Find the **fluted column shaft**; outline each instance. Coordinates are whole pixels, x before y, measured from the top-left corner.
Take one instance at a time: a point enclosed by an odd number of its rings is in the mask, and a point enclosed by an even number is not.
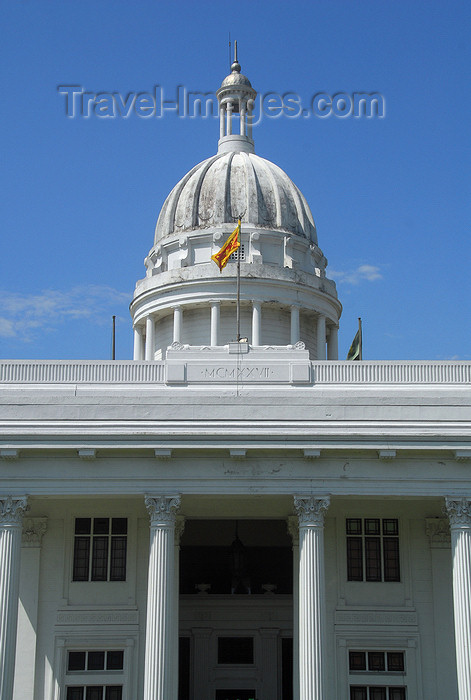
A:
[[[178,676],[175,670],[178,661],[173,657],[178,645],[174,637],[179,635],[175,618],[175,597],[177,593],[175,589],[175,529],[176,515],[181,500],[179,496],[162,496],[146,496],[145,502],[150,518],[150,541],[147,606],[146,643],[144,689],[144,700],[178,700]]]
[[[471,664],[470,660],[471,646],[471,498],[446,498],[446,506],[450,522],[453,570],[453,598],[457,670],[459,700],[471,700]]]
[[[294,502],[299,521],[299,700],[326,700],[325,657],[325,594],[324,571],[324,516],[330,502],[330,497],[296,496]]]
[[[18,604],[21,544],[22,528],[22,519],[27,503],[27,497],[0,497],[0,700],[12,700],[15,663],[16,636],[17,630]]]

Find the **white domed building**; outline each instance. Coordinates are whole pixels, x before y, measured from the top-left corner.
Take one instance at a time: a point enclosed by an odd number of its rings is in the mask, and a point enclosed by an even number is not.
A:
[[[135,359],[165,359],[167,347],[176,342],[186,345],[220,347],[236,339],[236,259],[221,274],[211,258],[227,239],[240,217],[242,225],[240,258],[240,333],[253,346],[286,346],[304,342],[311,359],[326,359],[326,341],[329,359],[338,359],[337,332],[341,308],[334,283],[325,276],[327,261],[318,245],[316,227],[309,207],[301,192],[283,170],[273,163],[255,154],[252,136],[250,102],[256,95],[247,78],[240,73],[240,64],[235,60],[231,72],[217,92],[220,108],[220,136],[217,154],[192,168],[174,188],[165,201],[156,224],[154,244],[146,259],[147,276],[137,284],[131,308],[135,332]]]
[[[471,642],[471,362],[338,361],[337,331],[341,310],[334,283],[326,277],[327,262],[318,245],[314,220],[302,193],[279,167],[255,154],[251,128],[253,89],[236,60],[218,92],[221,134],[217,153],[189,171],[167,197],[157,222],[154,243],[146,259],[146,277],[138,282],[131,305],[135,341],[133,361],[1,361],[0,371],[0,700],[469,700],[471,696],[470,652]],[[241,247],[220,273],[212,260],[241,218]]]

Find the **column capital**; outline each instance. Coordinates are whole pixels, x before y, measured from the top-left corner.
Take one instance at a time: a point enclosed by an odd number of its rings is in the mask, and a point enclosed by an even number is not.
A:
[[[145,504],[150,517],[151,525],[162,525],[164,526],[175,525],[176,519],[176,515],[181,503],[181,496],[177,494],[172,496],[158,495],[145,495]]]
[[[330,504],[330,496],[312,496],[294,495],[294,504],[299,521],[299,526],[312,526],[323,527],[325,514]]]
[[[10,496],[0,496],[0,526],[11,525],[20,525],[22,521],[23,515],[27,508],[27,496],[14,497]]]
[[[450,497],[445,497],[445,507],[450,523],[451,529],[464,527],[466,528],[471,527],[471,497],[464,497],[460,498]]]
[[[42,542],[42,538],[47,529],[47,517],[37,517],[35,518],[27,518],[23,520],[22,543],[22,547],[35,548],[41,547]]]

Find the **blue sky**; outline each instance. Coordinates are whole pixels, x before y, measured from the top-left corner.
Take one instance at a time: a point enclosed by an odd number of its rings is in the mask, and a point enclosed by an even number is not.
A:
[[[203,93],[216,89],[228,71],[228,33],[238,39],[241,68],[259,92],[297,93],[307,106],[315,93],[380,92],[386,103],[384,119],[266,117],[254,131],[256,152],[283,167],[309,201],[318,229],[319,243],[329,261],[328,276],[335,278],[344,308],[340,328],[340,357],[345,357],[360,315],[363,319],[365,359],[471,359],[469,246],[470,210],[470,8],[467,2],[338,0],[289,3],[270,0],[227,2],[106,1],[6,0],[1,7],[2,99],[1,132],[3,159],[1,197],[2,254],[0,260],[0,358],[103,359],[110,358],[112,313],[117,315],[117,358],[132,357],[132,332],[128,307],[136,280],[144,276],[143,260],[152,244],[156,219],[167,193],[191,166],[216,152],[218,121],[166,114],[164,118],[67,118],[59,85],[78,85],[88,92],[150,92],[160,84],[168,100],[174,98],[178,84]]]

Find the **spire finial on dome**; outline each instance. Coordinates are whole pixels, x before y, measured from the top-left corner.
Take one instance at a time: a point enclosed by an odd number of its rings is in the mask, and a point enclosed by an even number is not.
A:
[[[247,77],[241,74],[241,67],[238,60],[237,41],[234,41],[234,60],[231,66],[231,72],[223,81],[216,93],[219,103],[220,127],[220,137],[218,147],[218,152],[238,151],[254,152],[254,146],[252,136],[253,110],[256,93]],[[236,129],[240,133],[233,133]]]
[[[240,63],[238,62],[237,49],[237,40],[235,40],[234,45],[234,61],[231,66],[231,71],[234,72],[240,73],[241,69]]]

